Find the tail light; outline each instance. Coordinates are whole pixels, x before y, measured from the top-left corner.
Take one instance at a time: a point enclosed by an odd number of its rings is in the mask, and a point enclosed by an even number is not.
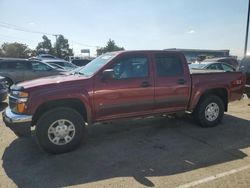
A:
[[[231,81],[231,85],[234,86],[245,85],[246,79],[245,75],[242,74],[238,79]]]

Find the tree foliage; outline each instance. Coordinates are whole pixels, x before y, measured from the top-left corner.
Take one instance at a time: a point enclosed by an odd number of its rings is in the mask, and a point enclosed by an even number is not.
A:
[[[45,35],[42,36],[43,41],[39,42],[36,48],[36,50],[32,50],[25,44],[20,43],[16,42],[12,43],[5,43],[0,46],[0,57],[5,57],[22,58],[26,58],[40,54],[46,53],[57,56],[59,58],[67,59],[69,56],[73,56],[73,49],[69,47],[69,41],[63,35],[59,35],[57,38],[56,42],[52,46],[51,40]],[[97,49],[97,55],[100,55],[107,52],[117,51],[124,50],[124,48],[122,47],[117,46],[114,40],[109,39],[105,47],[100,47],[102,48]]]
[[[53,54],[53,46],[52,48],[51,40],[45,35],[43,35],[43,41],[38,43],[37,47],[36,48],[38,54],[42,53],[45,54],[43,53]]]
[[[15,42],[16,43],[6,43],[2,44],[0,52],[1,56],[5,57],[22,58],[27,58],[31,55],[32,51],[26,44],[19,43]]]
[[[97,49],[97,55],[100,55],[107,52],[117,51],[124,50],[124,48],[122,47],[120,47],[116,45],[114,40],[109,39],[109,40],[106,45],[107,46]]]
[[[65,60],[68,56],[72,56],[73,55],[73,51],[70,47],[69,49],[69,44],[68,39],[65,39],[63,35],[59,35],[54,46],[55,55],[60,58],[64,58]]]

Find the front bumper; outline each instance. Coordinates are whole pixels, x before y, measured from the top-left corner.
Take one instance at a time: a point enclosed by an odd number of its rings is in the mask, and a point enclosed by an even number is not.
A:
[[[13,113],[9,107],[7,107],[5,111],[2,114],[3,120],[6,126],[10,128],[16,135],[21,137],[25,136],[29,136],[31,133],[31,129],[32,115],[22,115],[14,113]]]

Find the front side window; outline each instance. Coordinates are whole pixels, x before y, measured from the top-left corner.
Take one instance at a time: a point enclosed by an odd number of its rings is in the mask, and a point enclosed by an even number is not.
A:
[[[155,58],[157,74],[160,77],[168,77],[181,76],[183,75],[183,71],[182,62],[177,56],[164,54],[162,55],[156,55]]]
[[[140,56],[136,57],[135,56],[131,57],[126,57],[119,60],[110,68],[114,70],[114,75],[115,79],[124,79],[135,78],[139,78],[148,77],[148,69],[149,63],[148,65],[148,60],[146,57]]]

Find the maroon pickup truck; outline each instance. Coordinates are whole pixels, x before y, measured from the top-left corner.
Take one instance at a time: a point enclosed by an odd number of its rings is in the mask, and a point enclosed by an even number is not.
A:
[[[25,136],[30,134],[31,126],[35,126],[35,134],[40,145],[45,151],[53,153],[60,153],[70,151],[79,145],[85,134],[85,127],[97,122],[109,121],[124,118],[142,117],[155,115],[168,114],[173,114],[179,112],[188,112],[193,113],[195,120],[203,127],[212,127],[218,125],[222,119],[224,113],[228,108],[228,102],[241,99],[245,83],[245,76],[239,72],[219,72],[203,70],[198,70],[190,73],[185,57],[180,53],[176,52],[162,51],[123,51],[107,53],[98,57],[82,68],[72,72],[68,75],[54,76],[25,82],[12,86],[9,98],[9,106],[3,113],[3,119],[6,125],[15,132],[17,136]]]

